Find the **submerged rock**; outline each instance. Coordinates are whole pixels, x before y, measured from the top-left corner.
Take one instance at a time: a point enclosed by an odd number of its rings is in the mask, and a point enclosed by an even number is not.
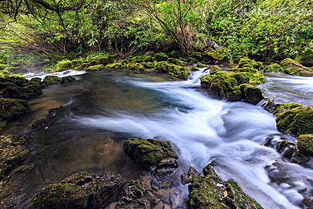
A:
[[[29,154],[30,150],[26,148],[25,144],[26,144],[25,140],[21,137],[19,137],[11,135],[3,135],[1,136],[0,137],[0,179],[1,179],[7,176],[10,172],[21,164],[26,158]]]
[[[279,116],[276,118],[277,126],[278,130],[285,134],[293,134],[294,136],[298,136],[304,134],[313,134],[313,108],[312,106],[304,107],[300,106],[277,114]]]
[[[149,168],[153,170],[158,176],[162,176],[172,172],[177,169],[178,165],[177,159],[178,157],[172,147],[170,142],[166,141],[162,141],[154,139],[144,139],[134,138],[136,139],[126,140],[124,143],[123,148],[126,154],[132,159],[140,166],[144,168]]]
[[[125,181],[122,177],[114,175],[110,173],[104,173],[96,175],[93,175],[86,172],[82,172],[73,175],[63,180],[58,184],[52,184],[44,188],[39,192],[32,198],[30,208],[33,209],[65,209],[93,209],[104,208],[108,204],[119,194],[123,187],[125,183]]]
[[[191,209],[209,209],[213,208],[220,209],[230,208],[239,209],[261,209],[262,207],[253,199],[244,193],[234,180],[223,181],[220,177],[219,178],[210,164],[204,170],[205,176],[195,176],[192,181],[188,188],[189,190],[189,203]]]

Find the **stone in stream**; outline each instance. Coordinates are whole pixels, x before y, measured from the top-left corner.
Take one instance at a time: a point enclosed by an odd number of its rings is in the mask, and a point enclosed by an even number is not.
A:
[[[10,122],[18,118],[29,111],[29,109],[26,101],[17,99],[14,99],[0,98],[0,121],[9,122]]]
[[[195,176],[192,180],[189,186],[189,204],[191,209],[212,209],[210,208],[219,209],[231,208],[238,209],[260,209],[263,207],[253,199],[244,193],[240,187],[238,186],[236,182],[232,180],[224,181],[216,174],[212,165],[208,165],[208,166],[204,168],[204,176]]]
[[[166,141],[162,141],[154,139],[147,139],[133,138],[135,139],[126,140],[124,143],[123,148],[126,154],[137,163],[140,167],[152,169],[155,174],[159,176],[163,176],[176,170],[178,166],[177,160],[178,156],[173,149],[170,142]]]
[[[26,145],[24,138],[11,135],[1,135],[0,138],[0,179],[2,179],[9,175],[9,173],[20,165],[26,158],[29,154],[30,150],[26,148],[25,143]]]
[[[313,106],[298,106],[300,107],[291,108],[291,109],[277,114],[278,117],[276,118],[277,126],[278,130],[285,134],[291,134],[295,136],[298,136],[304,134],[313,134]]]
[[[103,208],[111,202],[121,191],[125,183],[125,181],[121,176],[110,173],[104,173],[96,175],[93,175],[86,172],[81,172],[68,177],[63,180],[57,184],[51,184],[44,188],[36,194],[34,196],[31,201],[30,209],[65,209],[96,209]]]
[[[263,94],[261,90],[254,86],[265,82],[265,77],[261,74],[259,70],[262,66],[261,64],[253,60],[245,59],[239,63],[238,67],[234,67],[223,71],[219,70],[215,71],[213,70],[210,75],[206,75],[201,78],[201,87],[207,89],[210,96],[219,99],[225,99],[230,101],[234,101],[247,100],[249,103],[256,104],[263,99]]]

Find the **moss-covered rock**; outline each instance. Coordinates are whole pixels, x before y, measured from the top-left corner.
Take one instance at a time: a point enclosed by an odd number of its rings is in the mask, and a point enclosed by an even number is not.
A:
[[[11,135],[4,135],[0,136],[0,179],[4,178],[5,177],[14,169],[24,161],[29,154],[30,153],[29,149],[26,148],[25,144],[25,140],[21,137],[19,137]]]
[[[292,134],[296,136],[298,136],[304,134],[313,134],[313,108],[312,106],[304,107],[301,106],[279,113],[277,118],[276,119],[278,130],[286,134]]]
[[[192,181],[188,188],[189,190],[189,203],[191,209],[212,209],[210,208],[219,209],[231,208],[242,209],[261,209],[262,207],[253,199],[244,193],[237,183],[231,180],[225,182],[220,178],[216,174],[212,166],[208,165],[204,170],[205,176],[195,176]]]
[[[210,68],[210,72],[211,76],[212,74],[216,74],[217,72],[221,71],[221,68],[217,65],[213,65],[208,68]]]
[[[67,77],[62,77],[61,80],[61,84],[71,83],[72,82],[76,81],[76,79],[72,76],[65,76]]]
[[[0,121],[7,121],[9,122],[14,120],[18,118],[29,111],[29,109],[27,103],[23,100],[16,99],[12,99],[0,98]]]
[[[92,175],[86,172],[82,172],[73,175],[63,180],[58,184],[52,184],[44,188],[33,197],[31,201],[30,209],[65,209],[86,209],[101,208],[106,206],[110,201],[114,199],[121,190],[124,184],[124,179],[119,176],[116,176],[110,173],[105,173],[96,175]]]
[[[58,84],[61,82],[61,78],[60,78],[57,76],[46,76],[43,81],[42,80],[43,85],[47,86],[51,85]]]
[[[262,71],[266,72],[270,72],[283,73],[287,73],[287,71],[283,67],[276,63],[274,63],[269,65],[263,68],[265,69]]]
[[[287,59],[282,60],[280,64],[282,66],[283,66],[286,72],[287,73],[292,75],[307,76],[313,76],[313,70],[309,68],[302,65],[296,61],[290,58],[285,58]]]
[[[156,61],[166,61],[169,57],[166,53],[162,52],[158,52],[160,53],[156,53],[154,58],[155,58]]]
[[[304,135],[300,135],[297,140],[297,146],[301,154],[308,156],[313,156],[313,134],[308,134]]]
[[[42,94],[42,90],[40,85],[40,87],[32,85],[26,87],[10,86],[4,89],[2,93],[2,96],[5,98],[12,98],[23,99],[27,99],[35,97]]]
[[[213,97],[219,99],[226,99],[230,101],[237,101],[241,99],[241,93],[238,81],[232,76],[229,76],[229,74],[225,72],[221,71],[216,73],[212,75],[207,75],[202,77],[201,80],[201,86],[204,88],[208,89],[209,94]]]
[[[98,64],[96,65],[92,65],[86,68],[85,70],[88,71],[100,71],[105,69],[105,66],[102,64]]]
[[[211,59],[217,61],[223,61],[226,57],[226,49],[223,47],[219,47],[215,49],[208,52],[206,52],[206,56],[207,56]]]
[[[181,66],[185,66],[188,64],[186,62],[176,58],[168,58],[167,62],[168,61],[170,63]]]
[[[55,70],[55,72],[67,70],[73,67],[73,62],[71,60],[65,59],[67,60],[62,60],[57,63],[56,64],[53,69],[54,72]]]
[[[261,70],[263,68],[263,64],[262,62],[258,62],[254,60],[252,60],[248,58],[241,58],[239,61],[239,68],[247,68]]]
[[[235,67],[226,71],[220,71],[217,67],[217,69],[213,71],[210,75],[203,76],[201,79],[201,87],[208,89],[209,94],[215,98],[220,99],[226,99],[230,101],[238,101],[246,98],[244,97],[245,94],[243,90],[243,95],[240,88],[240,84],[249,84],[253,85],[258,84],[265,82],[265,77],[261,73],[257,72],[256,73],[247,71],[248,72],[238,72]],[[251,90],[257,91],[255,88],[249,88],[249,96]],[[249,97],[250,101],[252,102],[253,97]],[[260,96],[260,94],[257,95]]]
[[[141,72],[145,70],[145,67],[140,63],[133,62],[129,63],[126,65],[127,69],[131,70],[135,72]]]
[[[263,99],[264,99],[263,91],[255,86],[250,84],[243,84],[239,86],[241,87],[240,88],[242,93],[242,97],[246,99],[249,103],[256,105],[257,104]]]
[[[154,62],[154,66],[155,70],[160,71],[158,72],[164,73],[172,77],[180,78],[181,79],[185,79],[189,76],[191,71],[188,67],[184,67],[173,64],[166,61],[162,61],[160,62]]]
[[[140,166],[144,168],[150,168],[158,175],[164,175],[173,171],[178,167],[177,158],[178,158],[175,152],[172,147],[170,142],[166,141],[162,141],[154,139],[143,139],[136,138],[125,141],[123,146],[124,152]]]
[[[284,112],[288,110],[291,110],[297,107],[299,107],[302,105],[295,103],[289,103],[287,104],[282,104],[278,105],[278,106],[273,113],[276,115],[278,115],[280,113]]]

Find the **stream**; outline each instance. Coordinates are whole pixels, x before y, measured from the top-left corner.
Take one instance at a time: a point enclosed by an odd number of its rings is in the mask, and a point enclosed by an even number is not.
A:
[[[15,124],[15,132],[26,133],[29,128],[28,124],[45,117],[49,109],[64,105],[68,106],[62,118],[50,128],[36,136],[37,143],[46,148],[37,154],[35,168],[32,174],[28,176],[27,184],[27,190],[30,195],[43,185],[56,182],[72,173],[83,170],[97,172],[109,169],[121,174],[127,178],[134,178],[137,174],[134,164],[122,154],[122,143],[125,138],[137,137],[146,138],[154,138],[171,141],[177,148],[181,162],[194,167],[199,171],[210,162],[214,161],[219,175],[224,179],[232,178],[238,182],[242,189],[255,199],[266,209],[281,208],[300,208],[299,204],[304,196],[312,196],[313,170],[284,160],[274,149],[264,146],[266,137],[280,134],[276,128],[275,117],[260,107],[241,102],[227,102],[210,98],[204,90],[200,89],[200,77],[210,72],[204,69],[193,73],[187,81],[171,81],[158,75],[145,75],[139,74],[98,72],[90,73],[70,71],[55,75],[62,76],[73,75],[77,78],[76,82],[70,84],[52,86],[44,90],[44,95],[30,101],[32,114]],[[270,74],[267,78],[267,83],[260,86],[266,91],[267,96],[278,102],[295,102],[305,105],[313,105],[313,78],[307,78]],[[265,167],[269,167],[287,175],[287,180],[283,182],[271,182]],[[26,74],[27,78],[38,77],[42,78],[48,74],[33,74]],[[182,187],[183,192],[187,192],[187,187]]]

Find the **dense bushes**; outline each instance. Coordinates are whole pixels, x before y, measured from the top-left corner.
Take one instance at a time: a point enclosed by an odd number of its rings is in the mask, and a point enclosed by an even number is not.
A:
[[[24,0],[18,8],[16,4],[8,4],[12,1],[1,1],[0,9],[3,13],[2,20],[10,17],[18,23],[32,29],[31,38],[26,41],[36,43],[36,48],[50,54],[63,53],[80,53],[100,51],[106,51],[124,55],[151,50],[156,51],[180,51],[188,55],[210,51],[219,46],[223,46],[229,60],[237,60],[242,56],[258,59],[269,60],[276,59],[280,60],[286,57],[297,57],[299,61],[310,63],[310,55],[313,50],[312,34],[312,2],[308,0],[273,0],[194,0],[190,1],[180,0],[173,0],[169,1],[163,0],[153,1],[137,0],[119,1],[101,0],[45,1]]]

